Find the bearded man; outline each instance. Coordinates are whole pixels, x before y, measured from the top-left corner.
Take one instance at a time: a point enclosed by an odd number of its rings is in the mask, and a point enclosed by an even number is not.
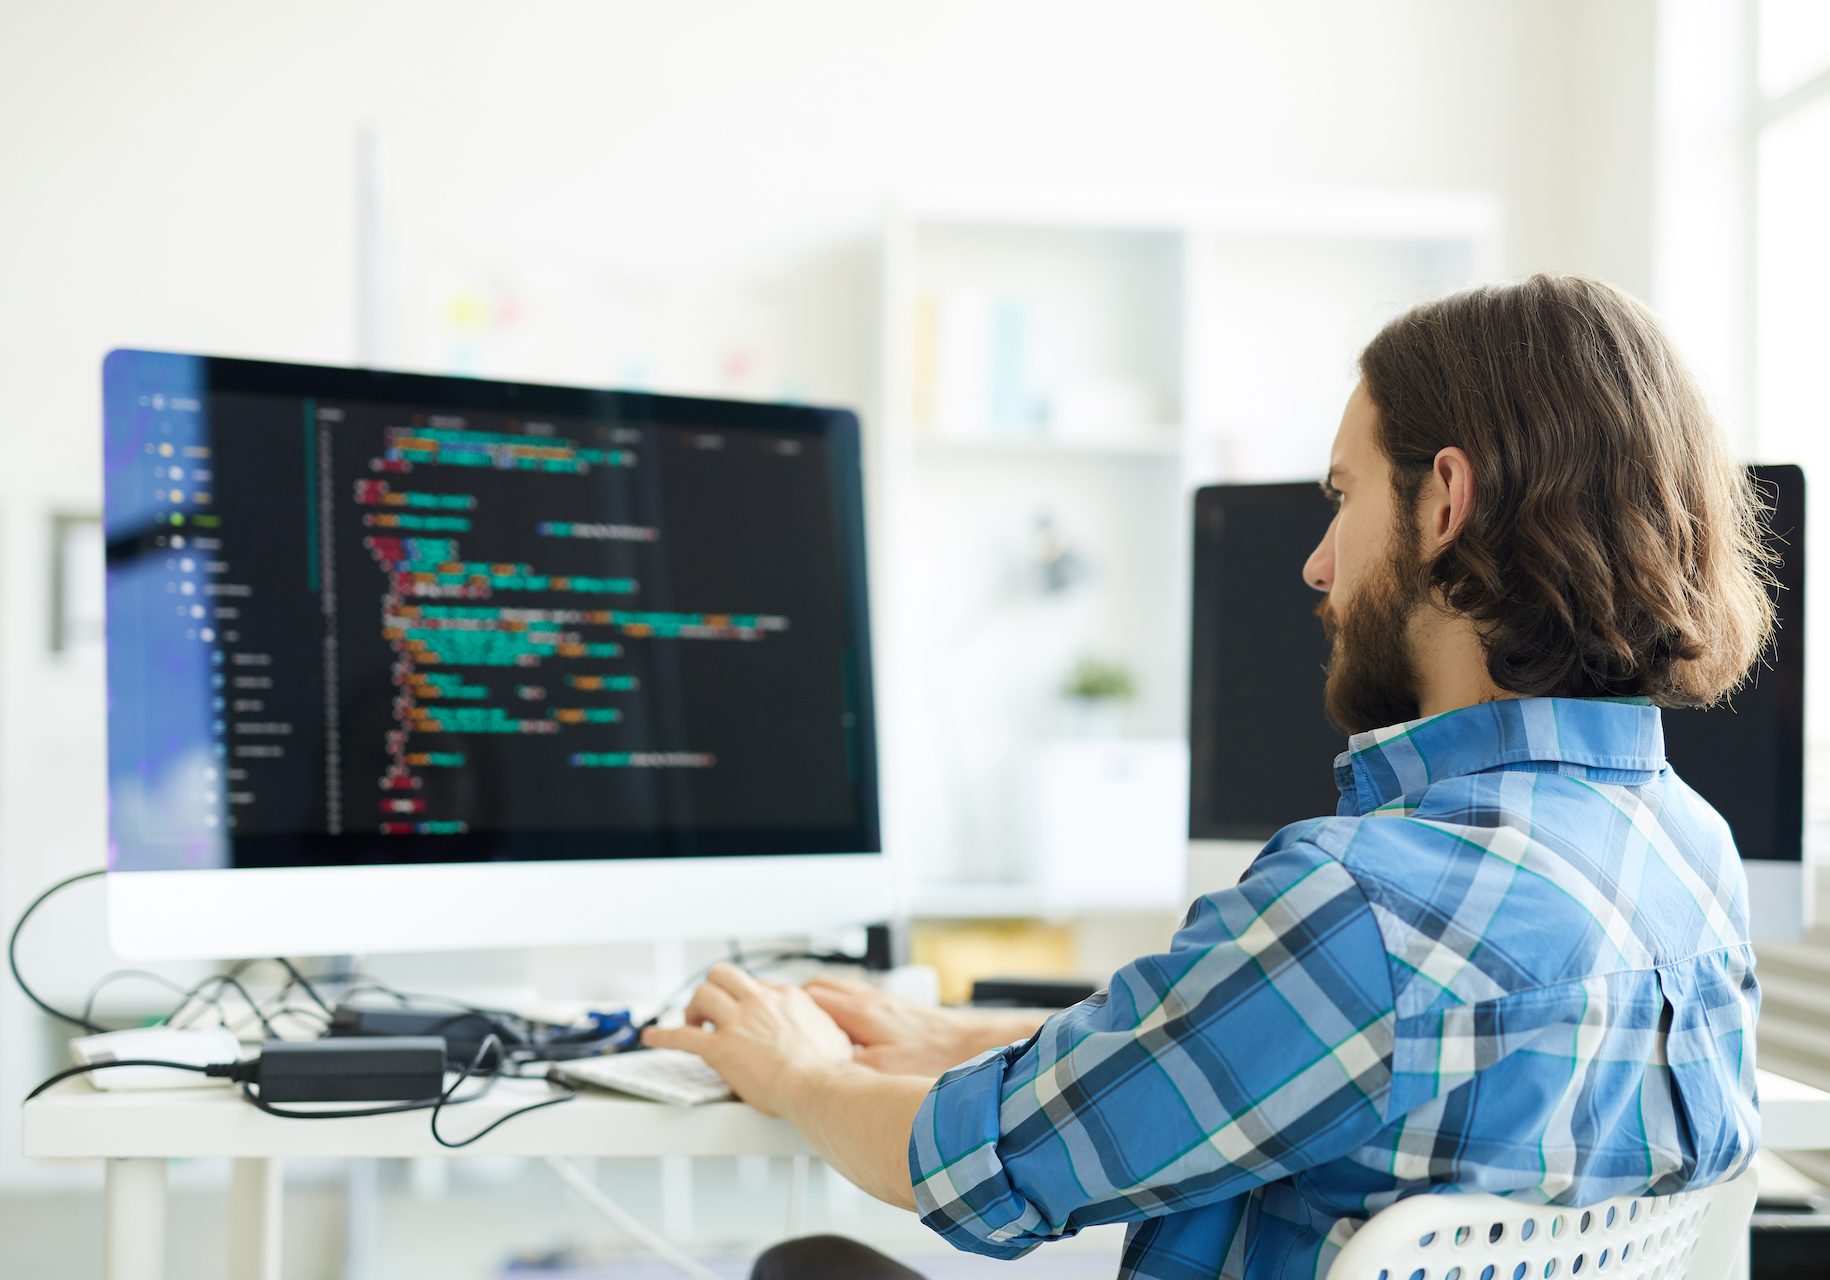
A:
[[[1096,1223],[1131,1223],[1120,1274],[1163,1279],[1320,1277],[1357,1224],[1401,1196],[1434,1191],[1486,1191],[1566,1206],[1702,1186],[1740,1173],[1759,1143],[1752,1040],[1757,1007],[1742,874],[1727,824],[1665,764],[1659,708],[1709,706],[1734,689],[1764,648],[1773,625],[1757,495],[1653,316],[1622,292],[1587,278],[1543,275],[1434,300],[1394,320],[1367,346],[1335,439],[1324,489],[1338,511],[1303,569],[1332,642],[1325,705],[1350,741],[1335,761],[1338,813],[1296,822],[1273,837],[1239,883],[1201,896],[1163,951],[1128,964],[1093,998],[1040,1022],[918,1007],[832,980],[785,988],[722,965],[692,999],[683,1028],[649,1031],[647,1041],[701,1053],[750,1104],[790,1119],[837,1170],[971,1252],[1007,1259]],[[776,1247],[758,1261],[755,1276],[915,1276],[862,1244],[821,1236]]]

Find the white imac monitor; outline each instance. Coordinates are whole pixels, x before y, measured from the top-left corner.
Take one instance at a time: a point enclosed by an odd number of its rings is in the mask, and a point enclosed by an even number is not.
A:
[[[378,952],[817,931],[887,918],[891,896],[881,850],[857,418],[837,409],[706,400],[120,350],[104,363],[111,936],[122,955],[145,958]]]
[[[1323,711],[1323,672],[1329,649],[1313,610],[1318,597],[1301,579],[1300,568],[1333,514],[1313,483],[1212,485],[1196,493],[1190,739],[1190,888],[1199,894],[1235,882],[1269,836],[1291,821],[1336,812],[1332,759],[1346,744]],[[1750,468],[1770,507],[1770,545],[1777,554],[1774,598],[1780,622],[1773,646],[1750,680],[1727,704],[1708,710],[1667,710],[1662,714],[1668,762],[1729,822],[1748,877],[1751,929],[1761,940],[1794,937],[1811,921],[1810,880],[1804,873],[1805,480],[1798,466],[1775,465]]]

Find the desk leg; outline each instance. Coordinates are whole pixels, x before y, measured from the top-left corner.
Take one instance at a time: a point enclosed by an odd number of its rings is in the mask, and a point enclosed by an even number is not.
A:
[[[106,1161],[103,1254],[103,1275],[106,1280],[161,1280],[165,1273],[167,1161],[159,1158],[111,1158]]]
[[[694,1202],[692,1158],[682,1156],[664,1156],[659,1159],[660,1174],[662,1234],[674,1239],[691,1239],[693,1235]]]
[[[282,1209],[281,1162],[271,1158],[232,1159],[229,1217],[230,1280],[279,1280]]]
[[[791,1171],[788,1189],[787,1232],[789,1238],[799,1237],[804,1230],[808,1191],[811,1157],[804,1155],[791,1156]]]
[[[376,1280],[379,1231],[378,1220],[380,1189],[380,1159],[363,1157],[346,1160],[343,1280]]]

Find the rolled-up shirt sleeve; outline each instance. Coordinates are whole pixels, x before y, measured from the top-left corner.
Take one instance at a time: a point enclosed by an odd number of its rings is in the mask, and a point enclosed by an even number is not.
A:
[[[913,1126],[908,1156],[917,1207],[924,1223],[964,1250],[1009,1259],[1089,1225],[1154,1217],[1224,1200],[1350,1151],[1383,1125],[1391,1078],[1393,1003],[1388,957],[1367,898],[1347,868],[1311,844],[1273,842],[1238,886],[1197,900],[1165,953],[1142,958],[1117,973],[1103,992],[1050,1018],[1030,1040],[983,1055],[942,1075],[928,1095]]]

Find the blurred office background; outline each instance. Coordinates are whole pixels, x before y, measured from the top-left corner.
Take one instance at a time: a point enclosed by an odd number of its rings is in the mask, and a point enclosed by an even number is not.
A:
[[[1099,973],[1162,940],[1184,903],[1189,494],[1200,483],[1319,475],[1362,342],[1407,303],[1474,281],[1547,269],[1598,274],[1645,298],[1670,324],[1747,458],[1817,465],[1830,451],[1830,408],[1815,375],[1830,344],[1830,7],[1812,0],[1526,0],[969,2],[413,3],[31,5],[0,6],[0,817],[0,915],[8,924],[44,885],[103,861],[99,365],[109,347],[133,346],[857,407],[864,425],[888,846],[920,943],[954,986],[982,970]],[[378,1209],[344,1241],[344,1169],[294,1171],[289,1274],[494,1274],[516,1248],[615,1244],[538,1169],[484,1159],[364,1174]],[[684,1238],[736,1259],[779,1232],[782,1170],[755,1162],[604,1170]],[[0,1235],[38,1277],[93,1272],[97,1171],[23,1162],[12,1104],[0,1108]],[[647,972],[668,962],[610,948],[595,954],[407,958],[383,962],[416,981],[593,996],[581,973]],[[94,885],[60,900],[28,953],[47,990],[74,1002],[110,966]],[[0,996],[0,1097],[15,1098],[59,1060],[58,1034],[9,987]],[[213,1222],[223,1175],[205,1162],[179,1178],[173,1249],[188,1276],[221,1274]],[[918,1254],[945,1248],[818,1177],[809,1222],[877,1234]],[[1810,989],[1810,944],[1773,953],[1774,994]],[[1111,1243],[1026,1267],[1034,1274],[1110,1274]],[[1830,680],[1810,685],[1814,780],[1830,747]],[[1780,1032],[1771,1050],[1830,1075],[1830,1044]],[[1830,625],[1812,620],[1814,667],[1830,670]],[[159,994],[120,986],[106,997],[124,1014]]]

